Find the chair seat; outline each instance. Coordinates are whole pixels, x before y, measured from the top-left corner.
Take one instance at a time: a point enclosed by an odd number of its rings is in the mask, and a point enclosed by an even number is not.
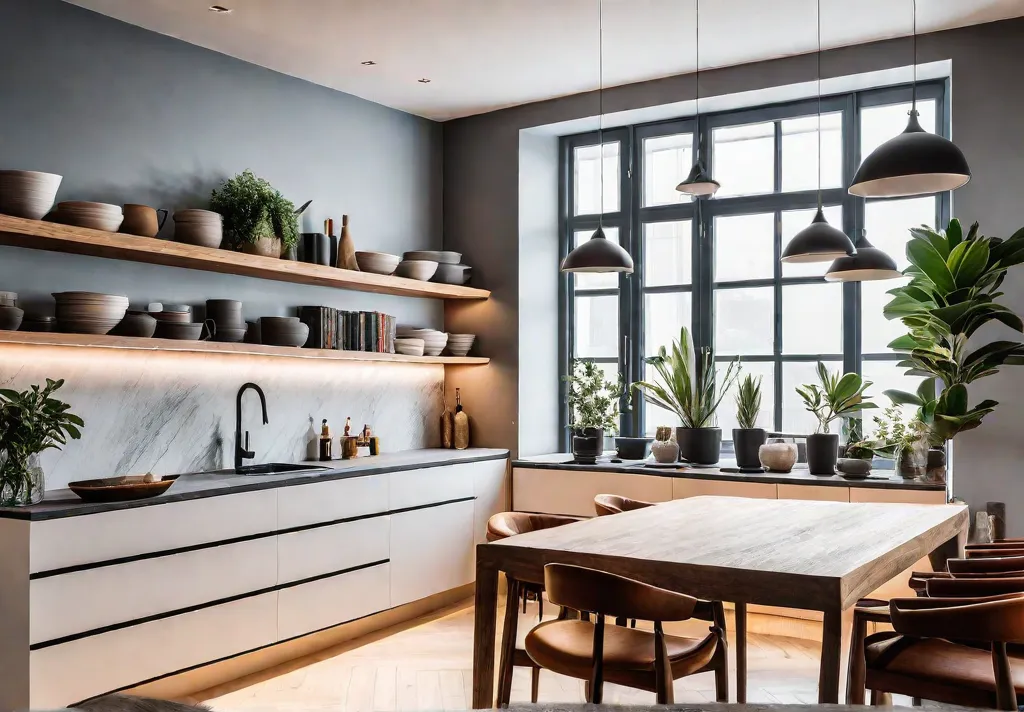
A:
[[[577,678],[587,679],[591,676],[594,633],[595,625],[589,621],[566,620],[546,622],[535,627],[528,635],[525,642],[526,649],[531,658],[543,667]],[[605,678],[613,682],[617,672],[632,673],[653,673],[655,665],[654,632],[607,624],[605,628],[604,649]],[[717,638],[713,633],[702,640],[684,637],[666,635],[665,640],[671,667],[676,678],[699,671],[711,661],[717,646]]]
[[[923,682],[928,681],[938,685],[994,692],[996,688],[990,651],[935,638],[917,639],[890,633],[868,637],[865,651],[868,675],[875,671],[912,678]],[[1024,694],[1024,659],[1010,656],[1012,678],[1017,695]]]

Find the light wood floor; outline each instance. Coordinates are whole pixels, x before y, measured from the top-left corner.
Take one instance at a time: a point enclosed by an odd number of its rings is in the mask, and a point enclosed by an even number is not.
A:
[[[314,710],[325,712],[397,712],[403,710],[462,710],[471,706],[471,688],[473,609],[470,600],[450,608],[269,671],[196,695],[190,702],[203,701],[217,712],[256,712]],[[812,641],[772,636],[750,635],[748,645],[748,701],[771,703],[815,703],[820,646]],[[584,702],[582,682],[542,670],[539,701]],[[675,682],[676,703],[715,701],[713,673],[705,673]],[[654,704],[654,694],[607,684],[604,701],[609,704]],[[529,702],[529,670],[516,668],[511,701]],[[526,615],[520,617],[520,631],[528,630],[536,621],[536,604],[531,604]],[[729,680],[734,686],[734,669]],[[729,700],[736,700],[733,688]]]

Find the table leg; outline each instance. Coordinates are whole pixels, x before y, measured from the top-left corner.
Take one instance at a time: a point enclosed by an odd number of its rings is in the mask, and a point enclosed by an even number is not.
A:
[[[747,694],[747,616],[746,603],[734,603],[736,635],[736,687],[737,703],[745,703]]]
[[[951,558],[959,558],[964,556],[964,547],[966,543],[967,533],[966,528],[957,535],[942,544],[929,554],[929,560],[934,571],[946,571],[946,561]]]
[[[819,704],[837,704],[839,695],[841,657],[842,635],[842,611],[838,608],[824,611],[822,645],[819,676]]]
[[[473,671],[473,696],[472,705],[474,709],[484,709],[494,707],[494,663],[498,578],[497,568],[491,563],[484,561],[478,552],[476,572]]]

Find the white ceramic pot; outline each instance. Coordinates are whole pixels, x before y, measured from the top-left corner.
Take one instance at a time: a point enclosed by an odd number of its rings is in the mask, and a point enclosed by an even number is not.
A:
[[[797,453],[798,451],[796,443],[768,443],[760,446],[759,451],[759,459],[762,465],[775,472],[790,472],[797,460]]]
[[[677,443],[673,440],[661,441],[655,440],[651,446],[651,451],[655,458],[656,462],[665,464],[676,462],[678,458],[679,449]]]

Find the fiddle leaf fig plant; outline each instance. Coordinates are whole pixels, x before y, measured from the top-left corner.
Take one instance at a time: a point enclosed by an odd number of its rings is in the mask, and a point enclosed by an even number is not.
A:
[[[821,361],[817,363],[817,371],[820,384],[809,384],[796,387],[796,391],[805,404],[805,408],[814,415],[818,422],[817,432],[829,433],[830,424],[837,419],[847,419],[853,417],[862,410],[876,408],[875,404],[866,400],[865,392],[873,383],[869,381],[864,381],[859,374],[849,373],[842,375],[830,373]]]
[[[567,403],[570,414],[570,427],[577,431],[589,428],[600,428],[613,433],[617,431],[618,402],[625,390],[621,378],[617,384],[605,379],[603,371],[592,361],[572,360],[570,374],[563,377],[567,385]]]

